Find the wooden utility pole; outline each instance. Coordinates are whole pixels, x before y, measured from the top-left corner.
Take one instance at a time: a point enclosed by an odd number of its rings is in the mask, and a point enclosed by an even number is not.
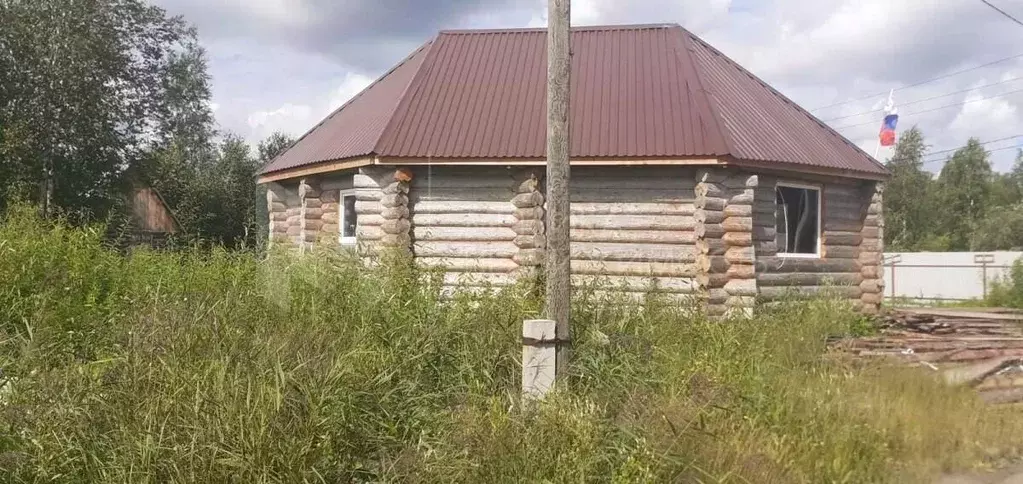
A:
[[[547,245],[546,256],[546,287],[545,312],[547,318],[555,321],[556,353],[556,375],[558,380],[564,380],[570,355],[571,334],[570,327],[570,212],[569,189],[570,168],[569,159],[569,121],[571,58],[570,47],[570,0],[548,0],[547,58],[548,62],[547,80],[546,199],[547,203],[546,224]]]

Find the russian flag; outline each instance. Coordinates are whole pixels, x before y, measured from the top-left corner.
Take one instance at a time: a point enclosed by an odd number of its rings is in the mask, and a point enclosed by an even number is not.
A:
[[[884,117],[881,129],[879,134],[881,146],[891,146],[895,144],[896,138],[896,129],[898,118],[898,114],[888,114]]]

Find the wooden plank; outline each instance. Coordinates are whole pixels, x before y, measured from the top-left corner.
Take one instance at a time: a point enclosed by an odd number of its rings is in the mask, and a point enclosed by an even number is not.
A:
[[[574,202],[571,207],[573,216],[580,215],[677,215],[681,216],[692,215],[695,209],[692,204],[679,202],[671,203],[632,203],[624,202],[620,203],[610,202]]]
[[[509,203],[516,194],[510,185],[506,188],[494,188],[490,187],[474,188],[421,188],[413,187],[409,194],[410,199],[414,202],[419,203],[426,201],[435,201],[470,202],[474,201],[505,202]]]
[[[511,259],[520,249],[511,242],[442,242],[416,241],[413,245],[413,251],[416,256],[427,257],[456,258],[506,258]]]
[[[761,257],[757,259],[756,263],[759,273],[821,272],[844,273],[860,273],[861,266],[859,261],[852,259],[822,259],[776,256],[774,257]]]
[[[516,235],[515,231],[508,227],[427,227],[415,226],[413,232],[416,240],[427,241],[510,241],[515,239]]]
[[[441,268],[450,272],[473,272],[477,273],[488,272],[512,272],[520,266],[510,259],[504,258],[458,258],[436,257],[428,257],[417,254],[415,261],[424,267],[435,268]]]
[[[571,265],[572,274],[609,275],[634,276],[663,277],[691,277],[696,275],[696,267],[691,263],[674,263],[627,261],[623,262],[609,261],[572,260]]]
[[[510,227],[518,221],[513,214],[474,214],[468,213],[446,214],[425,214],[417,213],[412,216],[413,224],[418,227],[431,227],[436,226],[459,227]]]
[[[410,203],[412,211],[416,214],[508,214],[514,213],[515,207],[509,200],[501,201],[486,201],[478,200],[456,201],[445,201],[422,200]]]
[[[571,217],[571,228],[580,229],[653,230],[665,230],[688,231],[693,230],[695,223],[691,216],[670,216],[636,215],[625,216],[609,215],[576,215]]]
[[[572,242],[600,242],[633,243],[674,244],[693,244],[696,240],[692,231],[637,230],[585,229],[571,229],[571,238]]]
[[[653,291],[673,293],[693,293],[697,289],[694,280],[690,278],[659,277],[623,276],[599,275],[584,275],[572,274],[572,285],[577,286],[586,285],[592,287],[598,287],[602,289],[620,289],[635,292],[642,292]]]
[[[667,262],[682,263],[695,261],[695,247],[687,245],[634,244],[597,243],[589,243],[582,242],[571,244],[571,259],[586,260],[628,261],[659,262]]]

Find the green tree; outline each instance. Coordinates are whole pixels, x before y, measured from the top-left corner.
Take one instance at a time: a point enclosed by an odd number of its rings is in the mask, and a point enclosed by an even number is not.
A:
[[[268,163],[285,151],[296,141],[290,136],[280,132],[274,132],[269,136],[258,144],[257,150],[258,154],[259,162],[264,165]]]
[[[988,154],[976,138],[971,138],[964,147],[956,151],[942,169],[939,178],[941,207],[938,213],[943,215],[943,221],[941,225],[950,238],[952,250],[968,250],[972,226],[986,214],[989,204],[993,174],[988,158]]]
[[[4,126],[0,141],[0,194],[6,197],[24,193],[48,212],[56,207],[98,215],[105,213],[123,194],[124,173],[155,143],[166,138],[174,82],[170,78],[180,57],[195,54],[196,34],[181,18],[167,16],[164,11],[141,0],[0,0],[0,126]]]
[[[886,164],[892,175],[885,188],[884,205],[886,225],[884,233],[886,245],[895,249],[912,250],[923,241],[930,238],[934,220],[934,214],[932,209],[934,194],[934,183],[929,172],[924,170],[922,158],[927,148],[922,132],[915,126],[903,134],[896,145],[894,155]]]
[[[1018,250],[1023,249],[1023,204],[1016,205],[992,207],[983,217],[972,224],[973,228],[970,238],[970,249],[978,251],[1007,250]]]

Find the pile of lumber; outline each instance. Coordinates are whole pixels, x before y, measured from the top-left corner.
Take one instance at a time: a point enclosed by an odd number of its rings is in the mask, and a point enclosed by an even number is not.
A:
[[[1023,402],[1023,315],[1002,310],[909,309],[888,311],[877,318],[880,334],[874,336],[836,339],[831,342],[832,348],[864,358],[884,357],[896,359],[903,363],[923,366],[940,373],[947,383],[955,385],[969,385],[977,389],[986,401],[997,403]]]

